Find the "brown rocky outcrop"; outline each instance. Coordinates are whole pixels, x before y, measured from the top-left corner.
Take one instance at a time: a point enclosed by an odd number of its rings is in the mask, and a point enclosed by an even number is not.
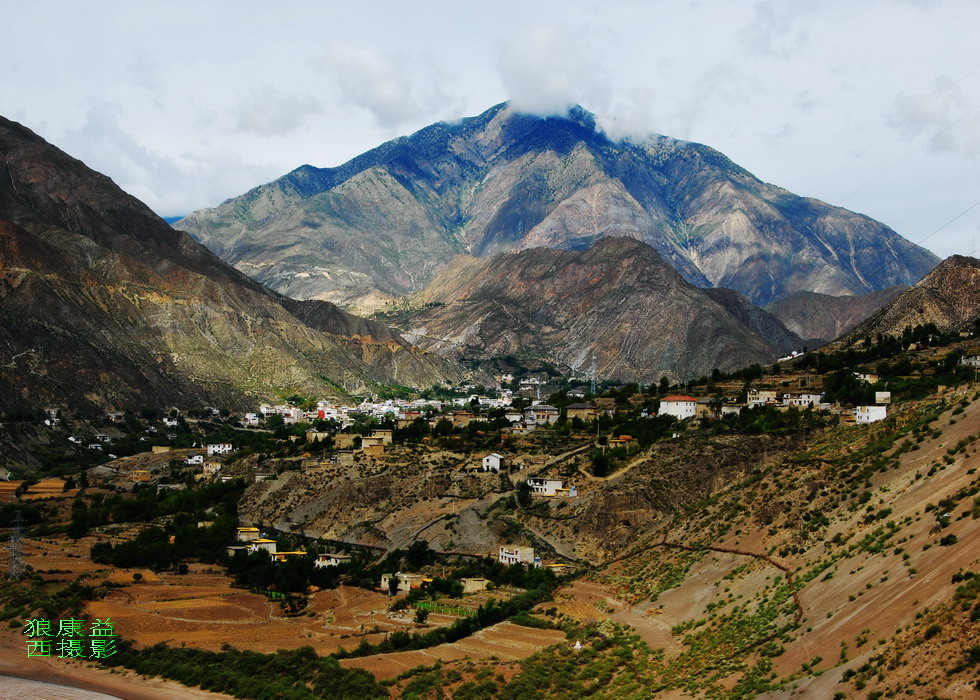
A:
[[[20,125],[0,118],[0,379],[0,407],[125,407],[214,404],[235,407],[288,392],[336,395],[339,389],[358,390],[377,382],[427,385],[458,372],[443,359],[419,351],[380,324],[353,318],[337,308],[327,314],[325,305],[310,309],[282,297],[229,266],[184,233],[175,231],[139,201],[120,190],[110,179],[87,168]]]
[[[583,251],[537,249],[497,256],[487,261],[462,255],[445,268],[427,288],[411,299],[415,310],[388,316],[406,337],[423,348],[451,357],[483,358],[512,354],[563,364],[581,372],[590,368],[594,353],[600,377],[631,381],[652,382],[664,375],[678,380],[710,374],[714,367],[727,372],[756,362],[769,363],[801,342],[778,321],[731,290],[702,290],[688,283],[647,244],[627,238],[608,238]]]
[[[812,349],[825,344],[849,331],[908,289],[907,285],[898,285],[888,289],[863,295],[832,296],[818,293],[801,291],[767,305],[766,310],[781,321],[787,328],[805,340]]]
[[[901,336],[905,328],[919,325],[934,324],[942,331],[966,330],[980,319],[980,260],[970,257],[955,255],[946,259],[920,281],[900,295],[896,299],[841,338],[834,344],[844,346],[864,337],[875,337],[879,334]]]

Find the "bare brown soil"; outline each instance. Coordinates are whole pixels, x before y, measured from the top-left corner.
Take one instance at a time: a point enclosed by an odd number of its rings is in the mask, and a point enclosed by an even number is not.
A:
[[[347,668],[364,668],[380,679],[390,678],[419,665],[431,665],[436,662],[465,659],[490,659],[502,661],[513,661],[525,658],[545,647],[562,642],[565,638],[565,633],[557,630],[544,630],[525,627],[508,622],[503,622],[480,631],[473,635],[451,644],[445,644],[423,650],[400,652],[341,660],[341,665]]]

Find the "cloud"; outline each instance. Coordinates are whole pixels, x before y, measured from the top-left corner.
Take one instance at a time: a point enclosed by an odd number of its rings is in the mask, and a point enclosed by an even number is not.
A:
[[[159,94],[162,88],[161,73],[160,66],[150,53],[144,49],[137,49],[132,54],[126,66],[126,72],[133,84],[155,95]]]
[[[805,3],[790,3],[773,0],[766,0],[756,3],[750,22],[740,31],[741,42],[752,53],[782,59],[790,57],[793,53],[805,48],[809,41],[809,32],[799,26],[798,21],[802,16],[810,12]]]
[[[597,121],[601,129],[613,140],[626,139],[636,141],[642,141],[657,135],[659,130],[654,118],[656,103],[655,93],[651,88],[637,87],[622,92],[609,107],[608,113],[597,115]]]
[[[712,124],[718,130],[716,134],[726,133],[730,135],[738,135],[739,117],[746,115],[746,107],[766,93],[766,87],[757,77],[729,62],[719,62],[704,70],[690,85],[685,95],[676,101],[676,110],[671,119],[673,135],[683,138],[691,138],[705,122]],[[717,118],[720,114],[728,115],[724,121]]]
[[[512,36],[498,44],[495,63],[503,85],[514,109],[540,115],[564,113],[571,105],[579,104],[598,113],[608,112],[612,92],[609,79],[600,52],[587,28],[558,24],[546,26],[532,26],[517,30]]]
[[[235,110],[237,117],[236,127],[239,131],[266,136],[281,136],[291,133],[302,126],[307,117],[323,113],[323,108],[319,101],[310,95],[299,95],[285,94],[270,86],[265,86],[241,101]]]
[[[232,150],[198,150],[195,154],[176,157],[161,156],[143,145],[126,130],[121,122],[122,110],[118,104],[104,100],[91,100],[81,124],[65,131],[61,137],[52,140],[61,148],[95,170],[108,174],[125,191],[139,199],[161,215],[187,214],[194,209],[215,204],[281,174],[278,168],[245,162]]]
[[[971,108],[960,85],[947,77],[943,76],[934,80],[932,88],[926,92],[918,94],[900,94],[895,98],[886,122],[909,142],[928,135],[928,140],[919,145],[934,154],[947,153],[968,154],[975,158],[980,156],[980,123],[977,118],[978,108]]]
[[[81,159],[90,167],[101,172],[109,173],[116,182],[130,193],[142,199],[152,192],[151,182],[169,183],[182,174],[173,159],[159,156],[151,152],[125,131],[120,122],[122,109],[118,103],[95,99],[89,102],[84,120],[79,126],[67,130],[59,141],[59,146],[69,153]]]
[[[394,130],[423,118],[435,111],[452,112],[459,101],[449,86],[452,81],[433,59],[419,55],[387,54],[375,49],[338,42],[332,44],[328,54],[313,63],[321,73],[326,73],[336,86],[343,101],[369,112],[379,126],[387,130]]]

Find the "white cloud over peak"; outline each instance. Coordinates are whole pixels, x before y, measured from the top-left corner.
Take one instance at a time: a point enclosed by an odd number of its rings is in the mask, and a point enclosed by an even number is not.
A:
[[[330,47],[326,55],[315,61],[314,66],[332,81],[344,102],[367,111],[382,129],[392,130],[412,124],[431,112],[436,104],[448,108],[456,101],[447,85],[451,80],[437,63],[420,54],[407,55],[396,52],[390,53],[364,46],[335,42]]]
[[[519,28],[497,46],[495,64],[512,107],[516,110],[541,115],[564,113],[572,105],[579,104],[594,111],[603,112],[611,100],[611,88],[601,52],[587,26],[554,25]]]

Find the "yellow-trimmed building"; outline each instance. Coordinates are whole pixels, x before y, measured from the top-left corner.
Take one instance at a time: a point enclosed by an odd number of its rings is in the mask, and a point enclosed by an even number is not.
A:
[[[247,542],[251,542],[258,539],[260,536],[260,532],[258,528],[252,527],[237,527],[237,541]]]

